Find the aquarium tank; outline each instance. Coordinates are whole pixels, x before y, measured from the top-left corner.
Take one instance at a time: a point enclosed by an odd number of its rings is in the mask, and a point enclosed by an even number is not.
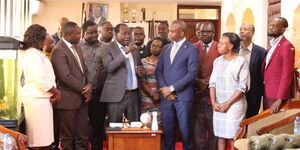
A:
[[[0,35],[0,124],[8,128],[16,128],[17,124],[17,112],[18,90],[19,81],[18,61],[18,50],[20,45],[19,41],[13,38],[9,37],[1,37]]]

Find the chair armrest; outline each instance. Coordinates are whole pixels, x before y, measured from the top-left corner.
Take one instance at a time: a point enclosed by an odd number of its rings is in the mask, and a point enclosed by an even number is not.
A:
[[[297,113],[286,118],[276,122],[267,126],[265,126],[257,130],[257,134],[260,135],[268,133],[272,130],[281,126],[288,124],[292,122],[296,119],[297,116],[300,117],[300,112]]]
[[[269,116],[273,114],[272,113],[271,108],[268,109],[257,115],[250,118],[244,120],[240,123],[240,127],[247,126],[249,124],[261,119]],[[296,101],[289,102],[285,104],[280,107],[279,111],[284,111],[289,109],[300,108],[300,100],[296,100]]]
[[[246,126],[242,126],[244,127],[241,127],[235,136],[233,140],[235,141],[241,139],[245,137],[246,133]]]

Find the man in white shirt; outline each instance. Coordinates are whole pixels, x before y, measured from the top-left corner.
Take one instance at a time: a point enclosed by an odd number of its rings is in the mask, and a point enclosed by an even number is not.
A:
[[[264,109],[271,108],[273,113],[278,112],[280,106],[284,103],[291,98],[291,88],[294,70],[295,54],[294,46],[283,36],[283,34],[288,26],[288,23],[286,19],[282,17],[275,17],[270,23],[268,32],[268,36],[272,38],[270,42],[271,48],[268,52],[263,65],[263,76],[265,88],[264,99]]]

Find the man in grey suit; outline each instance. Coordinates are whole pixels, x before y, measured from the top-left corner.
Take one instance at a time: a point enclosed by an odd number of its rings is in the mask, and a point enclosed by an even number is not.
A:
[[[140,110],[139,102],[138,81],[137,76],[135,71],[135,67],[141,64],[140,59],[140,55],[136,45],[133,43],[129,44],[131,39],[131,32],[129,27],[125,24],[118,24],[115,28],[115,41],[110,43],[104,48],[102,60],[104,68],[107,73],[107,77],[104,83],[104,87],[102,92],[100,102],[108,102],[108,112],[109,122],[122,122],[122,114],[124,113],[127,118],[131,121],[139,121],[139,108]]]
[[[52,55],[51,60],[56,77],[57,81],[57,88],[61,91],[62,97],[61,101],[54,106],[58,109],[60,121],[60,129],[61,145],[62,149],[67,150],[86,150],[88,145],[89,128],[88,119],[87,107],[87,103],[90,99],[91,95],[91,90],[92,86],[88,80],[88,72],[85,65],[81,50],[77,45],[80,41],[81,31],[80,27],[74,22],[69,22],[64,25],[62,30],[63,36],[62,40],[60,40],[54,48]]]
[[[250,89],[246,94],[247,106],[248,104],[247,109],[246,118],[249,118],[258,114],[260,107],[262,97],[264,93],[264,87],[261,69],[262,71],[262,64],[267,53],[267,51],[263,48],[253,43],[252,40],[253,34],[254,36],[255,29],[253,25],[249,23],[243,23],[240,28],[241,46],[239,53],[240,55],[246,57],[244,58],[248,61],[250,72]]]

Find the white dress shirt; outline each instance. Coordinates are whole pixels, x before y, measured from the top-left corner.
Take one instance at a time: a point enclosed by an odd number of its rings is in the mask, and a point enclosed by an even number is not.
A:
[[[119,49],[126,58],[127,59],[129,59],[132,72],[133,78],[133,82],[132,89],[127,89],[129,90],[133,90],[138,88],[137,79],[135,69],[134,60],[132,55],[131,52],[127,54],[124,53],[126,52],[122,50],[122,48],[123,46],[119,43],[116,41],[117,45],[118,45]],[[125,46],[126,48],[128,47],[126,46]]]
[[[173,61],[173,60],[175,57],[182,44],[183,44],[186,39],[187,38],[182,39],[181,41],[177,42],[174,41],[174,43],[171,50],[170,55],[171,65]]]
[[[246,48],[244,48],[240,47],[239,55],[244,57],[248,63],[249,66],[250,64],[251,54],[253,46],[253,43],[249,43],[251,44]]]
[[[72,48],[73,45],[63,38],[62,39],[63,41],[67,46],[73,55],[76,55],[74,57],[79,61],[77,62],[80,67],[80,68],[83,73],[83,70],[79,56],[76,51],[76,50]]]
[[[269,62],[270,62],[271,57],[274,52],[274,51],[276,48],[280,40],[281,40],[283,36],[284,35],[280,36],[279,37],[275,39],[271,39],[269,42],[271,47],[267,54],[266,61],[265,69],[267,67]]]

